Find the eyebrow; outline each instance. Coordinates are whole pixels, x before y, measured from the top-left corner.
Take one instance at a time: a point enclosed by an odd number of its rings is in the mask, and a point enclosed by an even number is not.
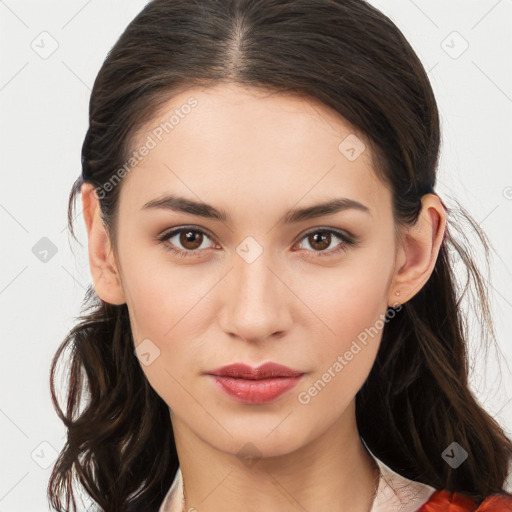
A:
[[[150,201],[143,205],[141,210],[164,209],[195,215],[224,222],[231,222],[230,217],[225,210],[216,208],[206,203],[197,201],[174,195],[167,195]],[[370,209],[365,205],[357,201],[347,198],[337,198],[332,200],[322,203],[302,208],[296,208],[289,211],[282,217],[281,222],[288,224],[295,223],[327,215],[331,215],[340,212],[351,209],[362,211],[371,215]]]

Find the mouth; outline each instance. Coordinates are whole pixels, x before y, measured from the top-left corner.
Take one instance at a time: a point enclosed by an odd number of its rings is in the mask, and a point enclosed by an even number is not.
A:
[[[271,402],[298,384],[304,373],[276,363],[267,363],[256,368],[240,363],[222,367],[207,373],[216,386],[230,397],[241,403],[257,405]]]

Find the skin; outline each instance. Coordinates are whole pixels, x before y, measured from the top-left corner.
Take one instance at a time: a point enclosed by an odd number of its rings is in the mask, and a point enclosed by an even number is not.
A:
[[[270,94],[231,83],[208,88],[192,87],[169,100],[159,115],[140,131],[135,149],[161,121],[193,96],[199,103],[123,180],[118,221],[118,247],[113,247],[99,216],[99,202],[90,183],[82,186],[82,197],[89,244],[89,262],[96,292],[105,302],[128,305],[136,347],[146,338],[161,352],[149,365],[140,365],[152,386],[169,407],[186,494],[185,511],[193,507],[201,512],[235,510],[359,512],[370,509],[378,475],[376,465],[360,440],[355,419],[355,396],[372,368],[381,338],[381,328],[362,348],[307,404],[299,402],[298,394],[311,388],[365,329],[379,324],[389,305],[406,302],[421,289],[432,273],[445,230],[446,212],[435,194],[423,195],[421,212],[416,225],[395,231],[390,190],[375,175],[369,146],[352,162],[337,148],[347,135],[357,133],[342,117],[319,102],[292,95]],[[254,366],[271,360],[305,373],[299,385],[267,405],[243,405],[218,390],[203,372],[238,361]],[[141,211],[143,204],[168,192],[210,204],[230,215],[229,223],[164,209]],[[370,213],[352,209],[287,225],[280,221],[288,210],[311,205],[342,196],[366,204]],[[357,243],[337,253],[332,252],[344,242],[334,235],[323,244],[315,241],[313,229],[338,228],[358,237]],[[191,242],[178,234],[162,244],[153,238],[173,228],[192,225],[210,233]],[[250,264],[235,250],[250,235],[264,251]],[[248,466],[239,454],[247,452],[247,442],[257,449],[256,463]],[[178,257],[164,247],[171,245],[183,250],[196,251],[197,256]]]

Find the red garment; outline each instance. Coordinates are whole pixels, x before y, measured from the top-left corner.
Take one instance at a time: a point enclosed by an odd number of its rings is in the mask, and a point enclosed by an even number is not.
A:
[[[417,512],[512,512],[512,497],[506,495],[498,494],[491,495],[485,498],[483,502],[477,508],[476,502],[468,497],[456,492],[452,492],[444,490],[437,490],[431,495],[430,499],[419,508]]]

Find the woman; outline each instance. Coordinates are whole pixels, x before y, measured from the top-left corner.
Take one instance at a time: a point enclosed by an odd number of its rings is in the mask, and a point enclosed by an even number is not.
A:
[[[104,62],[91,94],[90,124],[82,149],[82,175],[74,184],[68,206],[71,231],[73,199],[81,192],[89,244],[89,261],[94,284],[85,298],[91,310],[66,337],[54,358],[50,383],[55,406],[68,429],[68,440],[54,468],[48,490],[53,508],[64,511],[74,500],[73,472],[92,500],[104,511],[321,510],[355,512],[466,510],[512,511],[512,496],[503,488],[512,454],[511,440],[475,399],[468,385],[465,329],[452,267],[454,250],[465,263],[479,291],[484,320],[491,326],[483,281],[468,254],[449,232],[450,213],[434,190],[440,138],[437,105],[425,71],[404,36],[387,17],[362,0],[283,1],[255,0],[152,0],[127,27]],[[67,411],[60,410],[54,387],[55,367],[65,347],[72,347]]]

